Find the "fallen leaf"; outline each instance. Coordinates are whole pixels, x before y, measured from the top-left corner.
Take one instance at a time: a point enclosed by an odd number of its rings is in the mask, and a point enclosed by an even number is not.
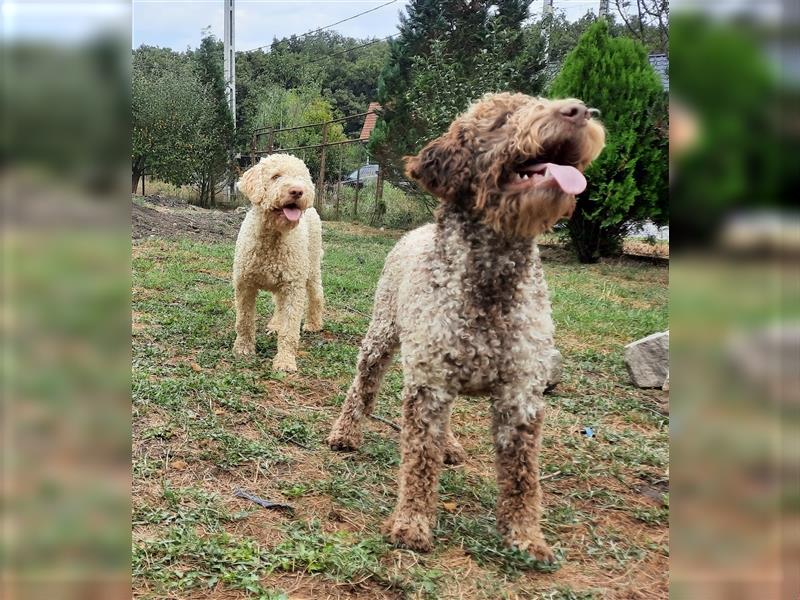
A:
[[[221,415],[225,413],[225,412],[223,409],[217,408],[215,409],[214,410],[214,414],[217,415]]]
[[[180,471],[184,470],[188,467],[188,463],[186,461],[182,460],[178,460],[172,461],[171,464],[172,469]]]
[[[197,363],[193,362],[190,365],[193,371],[198,372],[198,373],[202,371],[202,368]]]
[[[443,508],[448,512],[452,513],[456,511],[457,507],[457,506],[456,502],[444,502],[443,504]]]

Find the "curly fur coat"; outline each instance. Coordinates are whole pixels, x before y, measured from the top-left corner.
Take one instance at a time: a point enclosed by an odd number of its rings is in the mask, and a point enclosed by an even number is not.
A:
[[[543,392],[548,382],[549,358],[553,350],[553,327],[548,294],[534,237],[574,210],[575,196],[587,185],[581,172],[600,154],[606,136],[593,111],[575,99],[554,101],[517,94],[498,94],[485,97],[453,122],[447,133],[427,145],[417,156],[407,158],[407,174],[440,199],[436,222],[407,234],[389,254],[375,297],[373,317],[359,353],[356,375],[328,441],[334,449],[354,449],[361,443],[360,421],[372,411],[382,377],[396,349],[400,349],[404,378],[402,435],[398,503],[385,529],[392,542],[419,550],[431,549],[439,471],[443,462],[461,462],[465,454],[449,428],[450,407],[457,394],[485,394],[491,398],[498,484],[497,525],[508,545],[525,550],[541,561],[554,559],[540,528],[541,492],[538,480],[538,458],[544,412]]]
[[[255,307],[258,290],[272,291],[275,309],[268,327],[277,334],[277,353],[272,363],[276,370],[295,371],[301,321],[307,303],[305,328],[308,332],[322,329],[324,300],[321,278],[322,243],[320,218],[313,206],[314,187],[308,170],[303,161],[289,155],[278,154],[268,156],[244,173],[238,184],[239,190],[253,203],[241,226],[236,243],[233,270],[236,313],[236,339],[233,350],[241,356],[255,353]]]

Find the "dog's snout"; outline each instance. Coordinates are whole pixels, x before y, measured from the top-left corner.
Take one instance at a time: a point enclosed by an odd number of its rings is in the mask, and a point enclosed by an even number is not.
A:
[[[297,200],[301,198],[303,195],[303,189],[300,187],[293,187],[288,190],[288,192],[290,196],[293,200]]]
[[[586,108],[586,106],[581,103],[570,103],[560,108],[559,113],[565,119],[579,125],[584,124],[591,116],[590,110]]]

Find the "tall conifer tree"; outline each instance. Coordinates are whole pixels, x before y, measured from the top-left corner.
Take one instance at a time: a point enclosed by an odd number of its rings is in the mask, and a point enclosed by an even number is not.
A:
[[[623,239],[630,223],[647,219],[661,222],[667,220],[668,184],[666,95],[659,78],[650,65],[646,49],[637,41],[623,37],[611,37],[606,19],[599,19],[584,34],[573,51],[566,57],[563,67],[550,86],[550,97],[575,97],[602,111],[602,120],[607,130],[607,146],[587,172],[588,188],[578,198],[577,207],[568,225],[571,239],[582,262],[594,262],[601,257],[620,253]]]
[[[541,53],[523,36],[523,24],[528,15],[529,0],[412,0],[401,17],[400,34],[390,44],[390,56],[379,81],[378,100],[385,111],[372,135],[370,150],[384,167],[390,179],[400,178],[402,171],[402,156],[416,152],[427,141],[441,134],[453,118],[473,101],[488,92],[519,91],[534,94],[541,92],[543,67]]]

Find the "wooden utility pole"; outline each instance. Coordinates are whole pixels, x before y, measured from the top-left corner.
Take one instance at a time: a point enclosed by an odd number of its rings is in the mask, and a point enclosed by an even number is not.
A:
[[[607,17],[609,12],[609,0],[600,0],[599,11],[599,16],[602,17]]]
[[[235,77],[235,25],[234,0],[223,0],[224,6],[224,74],[226,98],[233,121],[235,132],[236,118],[236,100]],[[234,183],[232,179],[226,189],[226,200],[230,202],[234,193]],[[230,158],[233,160],[235,149],[233,146],[230,150]]]

